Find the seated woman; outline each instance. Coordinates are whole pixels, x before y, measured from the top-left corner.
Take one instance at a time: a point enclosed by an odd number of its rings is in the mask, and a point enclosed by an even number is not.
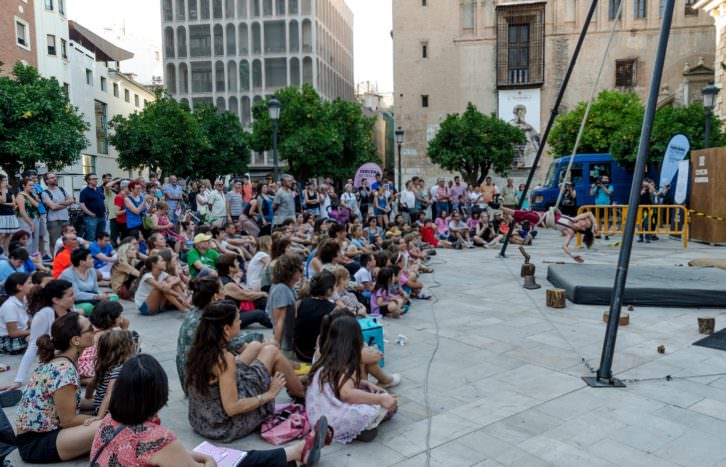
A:
[[[439,211],[439,216],[435,219],[434,223],[436,226],[436,230],[437,236],[439,240],[449,240],[450,236],[449,229],[449,218],[446,210]]]
[[[94,306],[102,301],[110,300],[115,301],[120,300],[117,295],[100,292],[97,280],[97,276],[94,266],[94,260],[89,250],[84,248],[78,248],[71,253],[71,260],[72,266],[64,270],[58,279],[69,281],[73,286],[76,303],[75,304],[78,309],[82,310],[84,315],[89,316]]]
[[[170,277],[166,272],[166,263],[162,257],[158,255],[153,255],[146,259],[146,268],[147,272],[143,275],[139,283],[134,299],[136,305],[142,315],[153,315],[165,310],[167,305],[181,311],[188,309],[189,306],[187,298],[173,288],[180,279]]]
[[[188,352],[191,347],[202,316],[202,310],[212,302],[224,299],[224,293],[221,283],[217,277],[209,276],[195,279],[189,284],[193,293],[192,298],[192,307],[186,314],[179,331],[177,342],[177,348],[176,363],[179,380],[182,387],[186,392],[185,370]],[[256,342],[262,342],[264,338],[262,334],[257,332],[241,333],[231,338],[229,347],[230,351],[236,354],[241,353],[247,343]]]
[[[0,352],[12,354],[17,354],[25,351],[28,345],[27,338],[30,334],[30,317],[27,312],[26,303],[26,298],[33,286],[32,280],[29,274],[18,272],[10,275],[6,280],[4,286],[8,298],[0,307]]]
[[[169,392],[167,374],[155,358],[149,355],[142,354],[133,357],[124,363],[114,385],[109,405],[109,414],[101,421],[94,438],[90,456],[91,464],[100,466],[123,465],[127,466],[192,467],[207,467],[216,465],[211,457],[186,449],[170,430],[160,425],[158,413],[168,402]],[[330,436],[327,427],[327,420],[323,420],[300,442],[288,447],[262,451],[248,451],[246,457],[235,467],[292,467],[298,462],[312,467],[319,460],[321,448],[329,443]]]
[[[261,290],[261,274],[265,267],[270,263],[271,259],[270,254],[271,254],[272,240],[270,236],[262,236],[257,239],[257,250],[255,254],[249,262],[247,266],[246,277],[246,283],[249,288],[255,290]]]
[[[119,246],[117,254],[118,260],[113,266],[111,270],[111,278],[110,285],[113,292],[117,294],[121,298],[127,300],[131,299],[130,292],[134,279],[139,278],[141,273],[136,267],[139,261],[137,254],[139,249],[134,241],[130,241]]]
[[[38,352],[41,364],[34,371],[30,381],[24,390],[19,406],[16,426],[18,449],[22,461],[33,463],[54,463],[71,460],[87,454],[90,450],[94,435],[99,425],[98,421],[92,422],[91,416],[78,413],[83,406],[79,394],[81,385],[79,375],[76,369],[76,362],[81,352],[93,343],[93,328],[88,319],[72,311],[57,319],[52,325],[51,336],[45,335],[38,339]]]
[[[376,437],[378,425],[383,421],[391,418],[397,409],[397,397],[388,394],[384,389],[369,382],[362,376],[362,366],[363,338],[361,329],[356,319],[349,315],[335,319],[331,324],[325,342],[322,346],[320,359],[311,368],[312,381],[306,395],[306,411],[311,424],[325,416],[334,430],[334,440],[346,444],[356,439],[369,441]]]
[[[178,253],[181,249],[183,243],[183,239],[174,229],[174,225],[170,220],[168,213],[168,204],[162,200],[157,203],[153,214],[150,216],[151,220],[150,231],[161,234],[166,240],[167,244],[171,244],[175,251]]]
[[[115,329],[127,329],[129,325],[128,320],[121,316],[123,309],[121,303],[106,301],[96,305],[88,318],[94,327],[94,337],[93,344],[84,350],[78,360],[78,370],[83,383],[87,385],[86,399],[91,399],[94,387],[90,384],[95,375],[95,365],[97,348],[97,344],[103,335]]]
[[[148,245],[149,255],[158,254],[159,251],[165,248],[167,248],[168,244],[165,236],[159,232],[155,232],[150,235],[148,239]]]
[[[293,340],[295,321],[295,314],[296,292],[294,288],[302,277],[302,263],[299,257],[293,254],[284,254],[278,259],[274,261],[273,275],[272,280],[274,284],[270,289],[266,311],[273,321],[273,329],[274,343],[280,347],[283,352],[294,352]]]
[[[495,226],[490,223],[488,212],[482,212],[474,237],[474,241],[479,245],[483,246],[486,248],[495,247],[503,237],[503,235],[497,233]]]
[[[163,258],[166,264],[166,269],[165,271],[168,275],[169,282],[174,284],[172,288],[182,296],[188,297],[189,293],[187,285],[190,279],[188,272],[188,267],[186,270],[180,263],[178,253],[174,252],[171,248],[163,248],[156,253]]]
[[[295,354],[300,360],[308,363],[312,362],[322,319],[325,315],[331,313],[335,308],[335,303],[330,300],[334,290],[336,282],[335,276],[332,272],[325,270],[314,275],[305,291],[301,289],[300,295],[308,295],[299,302],[295,315],[294,334],[293,338]]]
[[[272,322],[265,311],[267,293],[248,289],[240,284],[235,278],[240,276],[240,270],[237,256],[231,255],[224,255],[217,259],[216,266],[219,278],[222,284],[225,298],[234,302],[240,311],[241,325],[243,329],[255,323],[259,323],[266,328],[270,329],[273,327]]]
[[[257,430],[265,419],[274,412],[274,399],[285,386],[291,396],[301,398],[305,393],[303,386],[291,365],[276,346],[257,343],[249,343],[237,358],[228,349],[232,337],[240,332],[239,312],[235,306],[227,301],[209,304],[205,309],[187,358],[186,369],[187,392],[189,401],[189,420],[194,431],[206,438],[228,442],[241,438]]]

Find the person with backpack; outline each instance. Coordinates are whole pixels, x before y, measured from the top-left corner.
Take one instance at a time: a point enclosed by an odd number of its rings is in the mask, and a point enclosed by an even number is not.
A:
[[[62,229],[64,225],[69,223],[69,212],[68,208],[75,202],[74,198],[67,193],[64,189],[58,185],[57,173],[49,172],[44,177],[47,188],[41,193],[43,203],[47,210],[47,228],[49,235],[49,249],[52,249],[62,234]]]

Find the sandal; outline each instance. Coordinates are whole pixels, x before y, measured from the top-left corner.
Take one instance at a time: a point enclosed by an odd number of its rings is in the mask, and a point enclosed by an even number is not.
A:
[[[329,438],[332,443],[332,430],[328,429],[327,419],[322,415],[316,424],[315,430],[311,432],[305,437],[303,449],[301,455],[301,461],[304,466],[314,466],[319,460],[322,447],[330,443],[326,443]]]

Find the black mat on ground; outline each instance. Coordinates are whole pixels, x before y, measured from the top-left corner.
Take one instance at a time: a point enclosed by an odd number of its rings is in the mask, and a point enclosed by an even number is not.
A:
[[[703,307],[726,308],[726,271],[713,268],[630,266],[628,273],[624,301],[625,305],[676,307],[686,308],[693,307]],[[547,280],[556,287],[565,289],[569,300],[577,304],[610,305],[616,265],[575,264],[557,264],[548,266]]]
[[[697,341],[692,344],[693,345],[705,347],[720,350],[726,351],[726,328],[725,328],[711,335]]]

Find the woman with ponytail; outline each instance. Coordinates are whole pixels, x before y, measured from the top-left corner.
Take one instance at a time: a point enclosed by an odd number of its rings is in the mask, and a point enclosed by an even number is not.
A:
[[[93,328],[89,320],[75,312],[69,312],[52,322],[51,335],[43,335],[37,341],[37,351],[40,361],[24,391],[18,408],[16,426],[18,450],[23,461],[30,463],[50,463],[66,461],[80,457],[90,451],[96,429],[100,423],[92,420],[91,416],[78,414],[81,408],[80,397],[81,385],[76,363],[82,351],[93,343]]]

